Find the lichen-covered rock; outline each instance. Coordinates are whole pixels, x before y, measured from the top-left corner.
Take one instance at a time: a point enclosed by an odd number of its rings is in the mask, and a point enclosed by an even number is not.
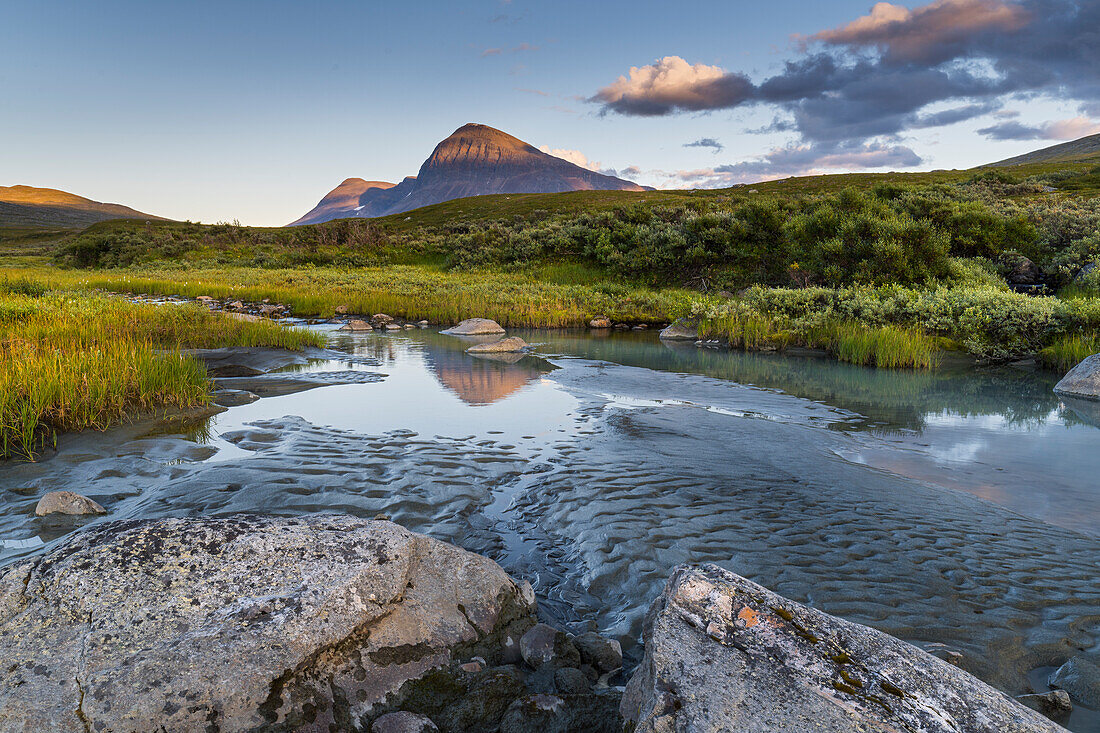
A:
[[[221,731],[366,728],[381,703],[408,683],[457,658],[500,651],[503,635],[533,624],[532,611],[519,587],[493,561],[385,522],[335,515],[290,518],[250,517],[113,521],[80,533],[45,556],[0,570],[0,731],[202,730],[212,723]]]
[[[593,329],[610,329],[613,325],[611,319],[604,315],[596,315],[589,323],[589,327]]]
[[[480,344],[476,344],[465,351],[472,354],[495,353],[516,353],[521,352],[530,347],[524,340],[518,337],[508,337],[496,342]]]
[[[1095,354],[1084,359],[1058,382],[1054,388],[1056,394],[1088,400],[1100,400],[1100,354]]]
[[[40,517],[55,514],[73,515],[77,516],[86,515],[101,515],[107,513],[106,509],[93,500],[70,491],[53,491],[45,494],[36,505],[35,514]]]
[[[1074,657],[1061,666],[1048,679],[1050,686],[1066,691],[1072,699],[1085,706],[1096,709],[1100,708],[1100,667],[1085,658],[1079,657]]]
[[[663,340],[686,340],[695,341],[699,339],[698,328],[693,324],[685,319],[679,319],[660,332],[659,338]]]
[[[625,719],[636,722],[636,732],[719,730],[800,733],[827,731],[951,733],[1055,733],[1063,729],[963,671],[893,637],[796,603],[714,565],[677,568],[646,618],[644,659],[626,688],[621,709]]]
[[[494,320],[481,318],[473,318],[464,320],[457,325],[448,329],[441,331],[441,333],[451,335],[486,335],[501,334],[505,333],[505,329]]]

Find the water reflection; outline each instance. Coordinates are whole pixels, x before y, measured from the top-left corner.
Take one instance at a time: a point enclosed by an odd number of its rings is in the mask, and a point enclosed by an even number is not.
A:
[[[793,598],[917,642],[945,642],[964,650],[970,671],[1014,691],[1027,670],[1084,650],[1100,650],[1100,591],[1094,581],[1098,557],[1100,431],[1083,420],[1088,406],[1065,408],[1050,391],[1050,376],[1017,370],[945,368],[935,372],[875,371],[822,359],[671,348],[651,334],[615,333],[598,339],[582,333],[518,331],[538,355],[489,361],[465,354],[466,342],[423,330],[384,334],[335,333],[333,345],[341,353],[282,371],[298,383],[328,386],[276,395],[230,408],[197,428],[184,424],[65,437],[60,454],[37,465],[0,467],[0,562],[42,551],[86,520],[64,524],[34,519],[33,504],[43,491],[76,487],[111,510],[108,519],[198,514],[346,512],[365,517],[384,512],[403,525],[490,555],[516,576],[532,580],[548,618],[578,627],[594,618],[602,630],[619,635],[630,655],[646,608],[676,563],[715,561]]]

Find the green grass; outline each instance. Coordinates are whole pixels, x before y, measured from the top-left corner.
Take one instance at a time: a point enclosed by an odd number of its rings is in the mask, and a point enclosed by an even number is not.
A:
[[[134,303],[96,293],[54,292],[42,295],[23,280],[0,281],[0,457],[30,460],[61,431],[105,429],[141,413],[197,407],[208,404],[211,384],[201,363],[178,352],[183,348],[210,348],[228,346],[273,346],[291,348],[324,344],[323,336],[300,329],[288,329],[271,322],[242,322],[193,304],[160,306]]]
[[[831,319],[811,325],[804,325],[782,317],[772,317],[743,308],[716,317],[704,319],[699,328],[701,338],[725,340],[733,348],[749,351],[778,350],[793,346],[824,350],[840,361],[861,365],[885,368],[932,369],[938,363],[940,348],[936,339],[915,328],[892,326],[869,327],[862,324]]]
[[[1045,368],[1064,373],[1069,371],[1087,357],[1095,354],[1100,353],[1100,334],[1093,334],[1084,335],[1080,334],[1065,335],[1055,339],[1049,346],[1039,352],[1038,359]]]
[[[314,268],[264,270],[253,268],[188,269],[180,270],[151,268],[95,271],[74,271],[40,268],[10,270],[10,276],[38,279],[57,289],[98,289],[120,292],[196,297],[200,295],[256,301],[267,298],[290,306],[296,315],[331,317],[337,306],[346,305],[351,313],[370,314],[381,312],[403,318],[449,324],[471,317],[485,317],[513,327],[565,327],[585,325],[596,314],[605,314],[617,321],[663,323],[685,314],[699,294],[688,290],[633,287],[598,279],[586,268],[566,265],[549,273],[558,282],[543,280],[534,274],[475,271],[445,271],[423,266],[398,266],[354,269]]]
[[[830,323],[823,333],[818,333],[816,343],[844,362],[882,368],[903,368],[930,369],[936,366],[940,351],[937,341],[923,333],[919,329],[890,326],[871,328],[855,323]]]

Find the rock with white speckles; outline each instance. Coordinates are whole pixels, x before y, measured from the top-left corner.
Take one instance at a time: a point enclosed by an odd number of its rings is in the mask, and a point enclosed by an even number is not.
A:
[[[620,707],[624,718],[635,723],[637,733],[665,731],[853,732],[976,733],[1064,733],[1064,729],[963,671],[911,645],[867,627],[851,623],[791,601],[715,565],[678,567],[646,617],[644,658],[628,685]]]
[[[202,730],[213,720],[221,731],[367,729],[387,696],[431,670],[477,653],[498,664],[504,635],[520,633],[534,622],[524,592],[491,560],[385,522],[330,515],[293,518],[248,517],[112,521],[81,532],[45,556],[0,570],[0,731]]]

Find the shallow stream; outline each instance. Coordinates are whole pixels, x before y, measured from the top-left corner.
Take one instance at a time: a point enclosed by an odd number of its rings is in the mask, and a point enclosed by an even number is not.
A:
[[[947,366],[932,372],[878,371],[817,358],[716,351],[662,344],[653,333],[513,331],[535,346],[535,356],[480,358],[463,353],[470,343],[428,329],[384,334],[333,332],[331,354],[260,377],[228,378],[220,385],[268,396],[210,417],[63,437],[56,452],[38,463],[0,465],[0,564],[44,551],[66,534],[93,521],[138,517],[336,511],[371,517],[381,513],[408,527],[492,556],[514,576],[532,581],[547,619],[578,631],[590,625],[619,638],[635,660],[643,615],[675,564],[714,561],[798,601],[902,637],[941,656],[958,650],[964,668],[1011,693],[1024,692],[1030,675],[1076,654],[1100,658],[1100,419],[1089,405],[1065,405],[1052,393],[1053,377],[1024,369]],[[33,507],[44,490],[71,489],[97,500],[111,511],[103,520],[35,519]],[[1092,730],[1097,720],[1085,710],[1070,723],[1075,730]]]

